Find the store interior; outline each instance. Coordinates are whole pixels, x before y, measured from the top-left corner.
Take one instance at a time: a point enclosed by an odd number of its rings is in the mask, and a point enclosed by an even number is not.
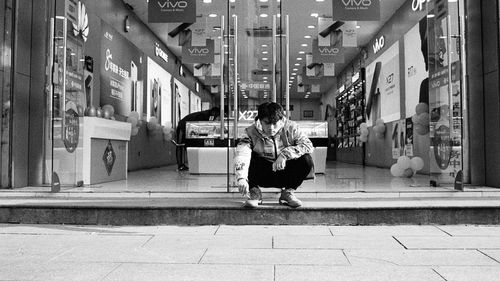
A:
[[[414,192],[453,191],[458,176],[466,162],[463,155],[460,117],[461,79],[461,57],[452,36],[458,28],[459,1],[447,1],[445,12],[433,1],[385,0],[379,1],[349,1],[350,5],[365,5],[371,13],[354,16],[338,15],[334,6],[346,1],[316,0],[195,0],[194,20],[189,22],[164,22],[152,17],[150,0],[107,0],[98,2],[82,0],[76,7],[78,20],[83,14],[88,28],[75,26],[66,43],[76,56],[73,67],[68,65],[70,82],[66,89],[53,83],[55,116],[45,130],[54,130],[53,139],[57,139],[59,129],[64,142],[45,141],[44,188],[54,188],[54,172],[62,190],[78,192],[183,193],[236,193],[231,163],[234,147],[244,128],[253,122],[257,105],[267,101],[276,101],[284,106],[287,116],[301,125],[316,146],[314,157],[316,169],[316,179],[305,181],[300,191],[313,197],[331,193]],[[187,126],[188,171],[177,171],[175,133],[177,122],[190,113],[208,109],[218,106],[225,117],[222,121],[192,122]],[[430,75],[445,70],[453,82],[435,89],[426,84]],[[67,110],[73,106],[81,122],[71,129]],[[434,133],[445,124],[447,141],[438,140]],[[71,61],[56,49],[53,62]],[[68,15],[67,1],[54,10]],[[54,34],[67,32],[56,21]],[[101,110],[101,118],[97,112],[87,114],[92,108]],[[78,126],[81,134],[70,135]]]

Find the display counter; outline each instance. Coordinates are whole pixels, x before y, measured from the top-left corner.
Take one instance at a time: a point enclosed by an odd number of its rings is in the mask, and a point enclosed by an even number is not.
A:
[[[94,117],[84,117],[83,126],[83,180],[85,184],[92,184],[119,180],[123,180],[127,178],[128,157],[128,144],[131,134],[131,124],[127,122],[123,122]]]
[[[221,139],[221,125],[220,121],[194,121],[186,123],[186,138],[187,154],[190,173],[197,174],[224,174],[228,171],[233,174],[233,160],[235,148],[234,133],[234,124],[231,119],[229,122],[225,122],[224,134],[226,139]],[[328,137],[328,129],[327,122],[319,121],[296,121],[300,127],[312,141],[315,149],[312,155],[316,173],[325,173]],[[244,130],[253,123],[249,121],[238,122],[237,134],[237,138],[241,138],[244,134]],[[227,139],[229,137],[229,145]]]

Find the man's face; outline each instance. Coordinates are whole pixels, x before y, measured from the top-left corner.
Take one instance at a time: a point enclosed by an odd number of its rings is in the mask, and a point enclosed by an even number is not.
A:
[[[264,118],[260,120],[261,122],[263,132],[268,136],[274,136],[283,128],[284,124],[283,119],[278,120],[276,123],[273,123],[269,121],[269,118]]]

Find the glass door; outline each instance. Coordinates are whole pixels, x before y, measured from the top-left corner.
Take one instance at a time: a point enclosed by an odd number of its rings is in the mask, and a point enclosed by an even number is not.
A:
[[[86,34],[85,29],[88,22],[84,5],[77,1],[53,1],[51,5],[52,14],[49,23],[48,69],[46,82],[47,98],[47,105],[45,135],[45,170],[44,183],[51,184],[53,193],[59,191],[61,186],[78,186],[83,184],[82,167],[83,152],[82,147],[82,123],[86,99],[83,78],[84,55],[83,51]]]
[[[465,114],[466,110],[464,78],[465,73],[464,68],[465,57],[463,20],[464,18],[463,1],[436,0],[428,2],[428,29],[429,40],[428,44],[429,78],[430,145],[430,151],[431,185],[454,184],[455,189],[463,190],[464,174],[466,174],[468,160],[466,136],[464,136]]]

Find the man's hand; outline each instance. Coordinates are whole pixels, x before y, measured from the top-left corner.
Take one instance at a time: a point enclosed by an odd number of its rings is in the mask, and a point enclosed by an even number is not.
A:
[[[245,179],[241,178],[243,179],[238,179],[237,184],[239,191],[243,196],[246,196],[249,192],[249,185],[247,179]]]
[[[274,171],[284,170],[286,166],[286,159],[281,155],[279,155],[279,156],[273,164],[272,167],[273,171],[276,172]]]

